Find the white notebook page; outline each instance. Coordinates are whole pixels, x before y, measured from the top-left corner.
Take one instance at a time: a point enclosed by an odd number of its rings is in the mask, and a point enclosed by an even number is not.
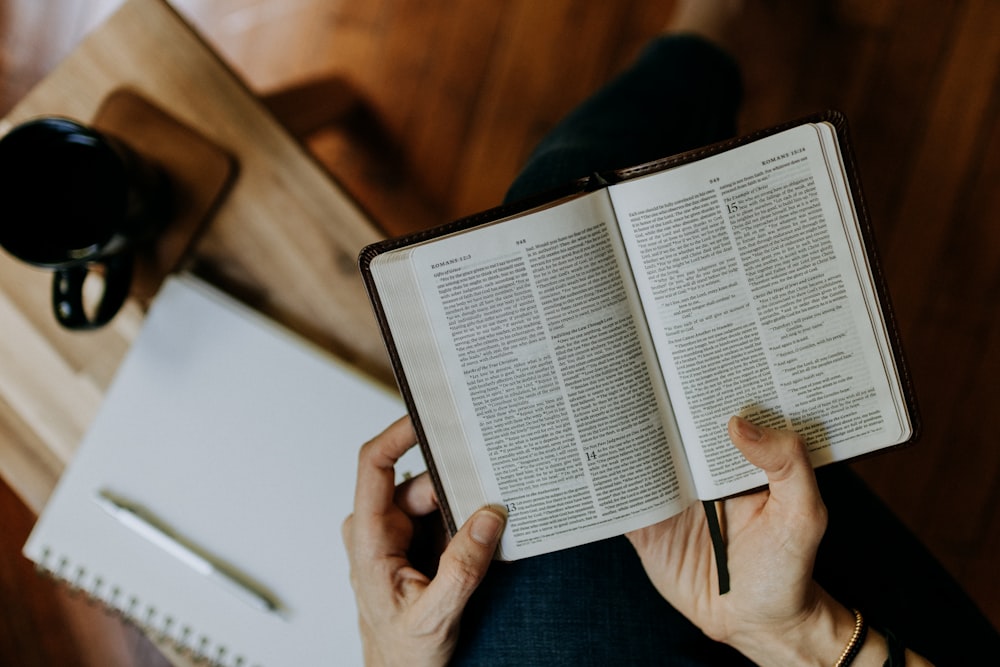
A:
[[[340,527],[352,507],[358,447],[406,411],[399,398],[253,311],[189,276],[170,277],[157,297],[96,418],[24,548],[25,555],[167,639],[192,647],[222,665],[274,667],[288,665],[362,664],[356,614]],[[102,488],[141,504],[189,541],[264,585],[288,609],[285,617],[256,608],[118,522],[93,501]],[[418,473],[424,465],[413,449],[400,469]]]

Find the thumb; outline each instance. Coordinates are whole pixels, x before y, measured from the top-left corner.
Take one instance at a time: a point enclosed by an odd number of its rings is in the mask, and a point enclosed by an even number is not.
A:
[[[460,615],[469,598],[484,577],[496,550],[507,518],[499,511],[492,508],[484,508],[473,514],[452,539],[440,558],[437,573],[423,597],[441,613]]]
[[[728,424],[728,430],[732,442],[750,462],[766,472],[771,494],[789,499],[810,500],[818,499],[819,495],[814,473],[805,448],[800,438],[794,432],[757,426],[745,419],[733,415]]]

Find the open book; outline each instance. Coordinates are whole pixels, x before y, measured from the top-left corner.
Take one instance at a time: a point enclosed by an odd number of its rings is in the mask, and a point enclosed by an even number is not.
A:
[[[485,504],[504,506],[510,515],[499,557],[517,559],[612,536],[662,520],[701,500],[717,499],[762,486],[767,479],[731,445],[725,424],[736,413],[762,425],[793,428],[805,439],[815,466],[911,441],[917,430],[915,404],[884,292],[842,115],[832,112],[683,155],[581,181],[524,211],[495,209],[429,232],[369,246],[361,253],[361,268],[451,530]]]

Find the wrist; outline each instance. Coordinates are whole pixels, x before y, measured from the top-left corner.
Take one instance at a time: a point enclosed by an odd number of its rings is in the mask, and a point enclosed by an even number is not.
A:
[[[856,615],[817,587],[816,599],[809,609],[797,618],[778,627],[758,631],[750,630],[734,635],[729,643],[755,662],[762,665],[821,665],[827,667],[835,665],[852,639],[856,628]],[[865,638],[854,661],[850,664],[854,667],[862,667],[874,653],[869,645],[874,643]]]

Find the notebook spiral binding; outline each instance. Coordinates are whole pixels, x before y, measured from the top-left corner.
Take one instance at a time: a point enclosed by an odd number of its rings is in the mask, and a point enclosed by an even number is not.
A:
[[[135,626],[155,642],[171,646],[183,656],[192,658],[196,663],[216,667],[263,667],[239,655],[231,655],[225,646],[213,645],[209,637],[197,633],[192,627],[179,622],[169,614],[162,614],[155,606],[144,604],[134,596],[130,596],[115,585],[111,585],[99,575],[91,577],[86,568],[81,566],[73,567],[67,557],[55,557],[50,548],[44,548],[40,560],[35,567],[37,572],[67,587],[71,594],[81,594],[91,602],[101,606],[106,612]]]

